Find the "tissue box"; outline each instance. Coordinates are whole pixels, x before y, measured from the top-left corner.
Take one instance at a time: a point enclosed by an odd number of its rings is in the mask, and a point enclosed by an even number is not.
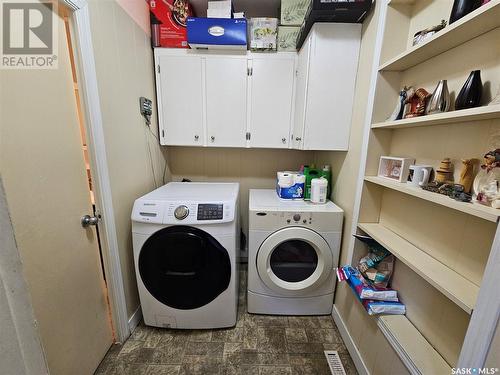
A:
[[[309,5],[312,0],[281,0],[281,13],[280,24],[283,25],[300,26],[302,23],[306,14]]]
[[[156,27],[158,34],[159,47],[165,47],[186,48],[188,47],[186,26],[187,17],[192,15],[192,10],[188,0],[165,0],[170,6],[166,5],[163,0],[150,0],[149,3],[151,23],[153,29]]]
[[[187,30],[189,46],[193,48],[214,49],[247,49],[247,23],[245,19],[211,18],[201,18],[189,17],[187,24]]]
[[[277,51],[296,51],[296,44],[298,36],[300,31],[300,27],[296,26],[278,26],[278,34]]]
[[[265,50],[275,51],[277,47],[277,32],[278,18],[251,18],[250,23],[250,49],[253,51],[267,51]]]

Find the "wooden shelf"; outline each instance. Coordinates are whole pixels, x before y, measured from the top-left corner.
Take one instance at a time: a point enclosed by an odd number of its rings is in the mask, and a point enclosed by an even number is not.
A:
[[[425,126],[431,126],[470,121],[470,122],[474,121],[494,119],[500,119],[500,105],[492,105],[490,106],[484,106],[476,108],[467,109],[429,115],[418,117],[392,121],[381,122],[372,124],[372,129],[378,129],[382,128],[389,129],[407,128]]]
[[[417,187],[410,186],[405,183],[401,183],[375,176],[366,176],[364,180],[372,183],[394,190],[443,206],[496,223],[500,215],[500,209],[496,209],[482,205],[478,203],[466,203],[457,201],[447,196],[440,194],[427,191]]]
[[[379,317],[377,321],[378,326],[390,344],[396,352],[411,374],[450,374],[452,369],[449,365],[443,358],[405,316],[401,315],[389,315]]]
[[[379,71],[403,71],[427,60],[444,52],[460,45],[500,26],[500,0],[493,0],[484,5],[440,31],[428,40],[410,48],[404,52],[379,66]]]
[[[378,223],[359,223],[358,227],[369,235],[382,245],[401,261],[414,271],[469,314],[471,314],[475,304],[479,290],[479,287],[456,272],[418,248],[383,225]]]

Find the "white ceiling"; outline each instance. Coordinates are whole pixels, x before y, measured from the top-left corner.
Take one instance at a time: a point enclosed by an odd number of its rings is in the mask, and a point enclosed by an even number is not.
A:
[[[280,0],[233,0],[233,4],[235,12],[239,12],[244,11],[246,17],[274,17],[279,18],[279,12]],[[190,2],[193,7],[196,16],[201,17],[206,17],[207,0],[190,0]]]

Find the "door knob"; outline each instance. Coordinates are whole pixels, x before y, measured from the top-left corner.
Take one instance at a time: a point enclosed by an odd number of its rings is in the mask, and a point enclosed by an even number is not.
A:
[[[286,143],[286,139],[284,136],[282,139],[282,143],[285,144]]]
[[[81,218],[81,226],[85,228],[91,226],[95,226],[97,225],[99,221],[99,217],[95,216],[85,215]]]
[[[295,141],[296,140],[297,141],[301,141],[301,137],[296,137]]]
[[[211,142],[214,142],[215,140],[215,136],[211,136]]]
[[[199,135],[195,135],[194,137],[195,141],[198,141],[199,139]]]

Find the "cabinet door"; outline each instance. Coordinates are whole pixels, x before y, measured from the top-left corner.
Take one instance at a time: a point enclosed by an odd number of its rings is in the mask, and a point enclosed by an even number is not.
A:
[[[305,125],[305,134],[303,148],[311,150],[348,150],[355,86],[357,72],[361,24],[338,24],[314,24],[313,38],[311,46],[308,79]]]
[[[290,137],[290,130],[292,119],[292,106],[295,70],[295,61],[293,57],[277,58],[273,57],[253,57],[252,62],[251,89],[250,138],[250,147],[277,148],[288,148]]]
[[[307,38],[298,54],[296,82],[295,105],[292,138],[292,147],[296,149],[303,149],[303,144],[307,95],[308,75],[311,39],[311,37]]]
[[[184,145],[195,146],[204,144],[203,120],[202,63],[201,57],[195,56],[158,56],[158,63],[161,71],[157,75],[157,82],[159,82],[158,99],[159,104],[160,138],[162,145]]]
[[[207,140],[208,146],[221,147],[244,147],[246,143],[247,91],[247,61],[246,56],[240,57],[213,57],[211,56],[206,58],[206,92]]]

